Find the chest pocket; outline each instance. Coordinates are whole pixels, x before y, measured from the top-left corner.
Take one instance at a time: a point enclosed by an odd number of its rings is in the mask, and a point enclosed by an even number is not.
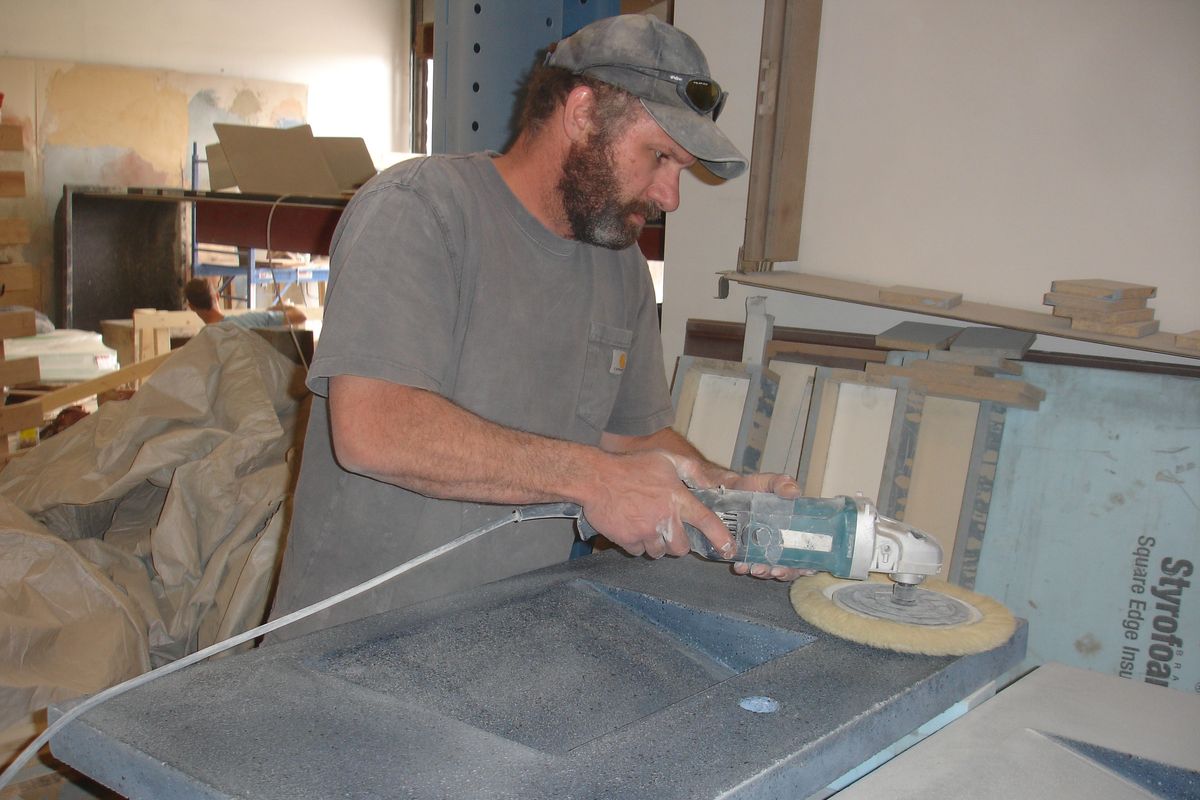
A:
[[[577,408],[577,415],[595,429],[602,431],[609,420],[620,386],[633,336],[632,331],[592,321]]]

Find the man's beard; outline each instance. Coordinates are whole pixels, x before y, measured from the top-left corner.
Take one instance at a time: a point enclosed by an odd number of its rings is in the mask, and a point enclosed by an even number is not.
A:
[[[620,190],[608,144],[594,137],[588,144],[572,143],[563,167],[563,173],[558,186],[565,214],[575,239],[586,243],[616,250],[623,249],[637,241],[643,226],[631,221],[630,216],[638,213],[649,222],[661,217],[662,211],[654,202],[632,201],[626,202],[621,199]]]

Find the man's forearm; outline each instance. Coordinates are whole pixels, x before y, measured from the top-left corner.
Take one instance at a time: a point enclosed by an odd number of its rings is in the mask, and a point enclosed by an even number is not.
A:
[[[330,412],[335,455],[345,469],[441,499],[510,504],[523,504],[565,500],[581,502],[579,485],[595,479],[596,460],[606,455],[595,448],[506,428],[479,417],[432,392],[349,376],[330,379]]]
[[[510,429],[479,417],[432,392],[354,376],[338,376],[330,379],[329,410],[335,457],[343,469],[440,499],[503,504],[523,504],[566,501],[579,505],[592,526],[631,554],[682,554],[689,548],[683,524],[699,527],[718,549],[732,547],[728,531],[716,516],[693,496],[682,483],[708,468],[691,456],[654,447],[655,437],[641,438],[633,449],[599,448]],[[669,447],[680,447],[669,435],[660,441]],[[615,440],[606,436],[601,444],[612,445]]]

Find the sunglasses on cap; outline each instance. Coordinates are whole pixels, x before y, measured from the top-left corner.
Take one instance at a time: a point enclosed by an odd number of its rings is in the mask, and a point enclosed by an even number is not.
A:
[[[620,69],[648,76],[674,84],[678,95],[689,108],[716,121],[728,96],[716,81],[704,76],[683,74],[667,70],[622,64],[595,64],[583,72],[596,68]]]

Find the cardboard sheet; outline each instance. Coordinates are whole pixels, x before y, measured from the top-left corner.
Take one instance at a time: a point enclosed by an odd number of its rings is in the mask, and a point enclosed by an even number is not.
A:
[[[295,365],[252,332],[229,326],[209,326],[171,356],[129,400],[105,403],[98,411],[12,462],[0,474],[0,703],[0,729],[20,723],[48,703],[93,692],[259,624],[264,619],[286,525],[304,413]]]

